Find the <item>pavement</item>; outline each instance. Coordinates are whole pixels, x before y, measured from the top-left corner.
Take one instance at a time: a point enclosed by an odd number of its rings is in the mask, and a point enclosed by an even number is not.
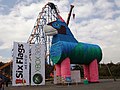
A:
[[[86,85],[82,83],[70,85],[54,85],[54,84],[50,82],[46,82],[46,85],[40,86],[19,86],[17,87],[9,85],[8,87],[4,87],[4,90],[120,90],[120,79],[118,79],[115,81],[112,79],[103,79],[98,83],[90,83]]]

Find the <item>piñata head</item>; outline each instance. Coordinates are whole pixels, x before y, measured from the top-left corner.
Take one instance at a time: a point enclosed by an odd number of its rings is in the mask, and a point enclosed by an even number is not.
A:
[[[59,19],[58,19],[55,21],[51,22],[44,26],[44,30],[46,34],[46,35],[50,36],[54,36],[53,37],[52,43],[57,43],[55,42],[62,41],[73,42],[77,43],[77,41],[74,37],[69,28],[65,22]]]

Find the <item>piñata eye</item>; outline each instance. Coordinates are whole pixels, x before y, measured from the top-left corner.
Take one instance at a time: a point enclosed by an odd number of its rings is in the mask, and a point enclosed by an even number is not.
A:
[[[55,22],[52,24],[54,28],[60,29],[61,27],[59,23]]]

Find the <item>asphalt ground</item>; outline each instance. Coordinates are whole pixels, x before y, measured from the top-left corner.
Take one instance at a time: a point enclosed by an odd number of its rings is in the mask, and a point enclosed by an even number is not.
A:
[[[98,83],[90,83],[86,85],[82,83],[84,82],[78,84],[66,85],[54,85],[52,82],[48,81],[50,82],[46,82],[46,85],[40,86],[19,86],[17,87],[9,85],[8,87],[4,87],[4,90],[120,90],[120,79],[118,79],[115,81],[112,79],[103,79]]]

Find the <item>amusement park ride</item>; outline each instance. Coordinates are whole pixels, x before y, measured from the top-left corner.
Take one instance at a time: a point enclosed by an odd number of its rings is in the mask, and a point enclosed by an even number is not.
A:
[[[70,19],[73,7],[75,6],[71,5],[71,7],[66,24],[65,22],[62,18],[59,13],[60,13],[57,7],[57,6],[52,3],[49,2],[43,7],[41,12],[39,14],[36,21],[32,31],[27,41],[27,43],[31,45],[34,44],[41,44],[41,43],[45,44],[45,53],[49,63],[50,65],[51,59],[54,64],[55,64],[56,72],[56,76],[62,78],[63,78],[69,82],[71,79],[71,75],[70,64],[82,64],[84,68],[84,78],[87,78],[89,82],[98,82],[98,63],[101,61],[102,57],[102,52],[99,46],[97,45],[90,44],[79,42],[75,39],[68,26],[69,24]],[[11,64],[11,61],[8,65],[7,63],[6,66]],[[0,69],[1,70],[2,66]]]

